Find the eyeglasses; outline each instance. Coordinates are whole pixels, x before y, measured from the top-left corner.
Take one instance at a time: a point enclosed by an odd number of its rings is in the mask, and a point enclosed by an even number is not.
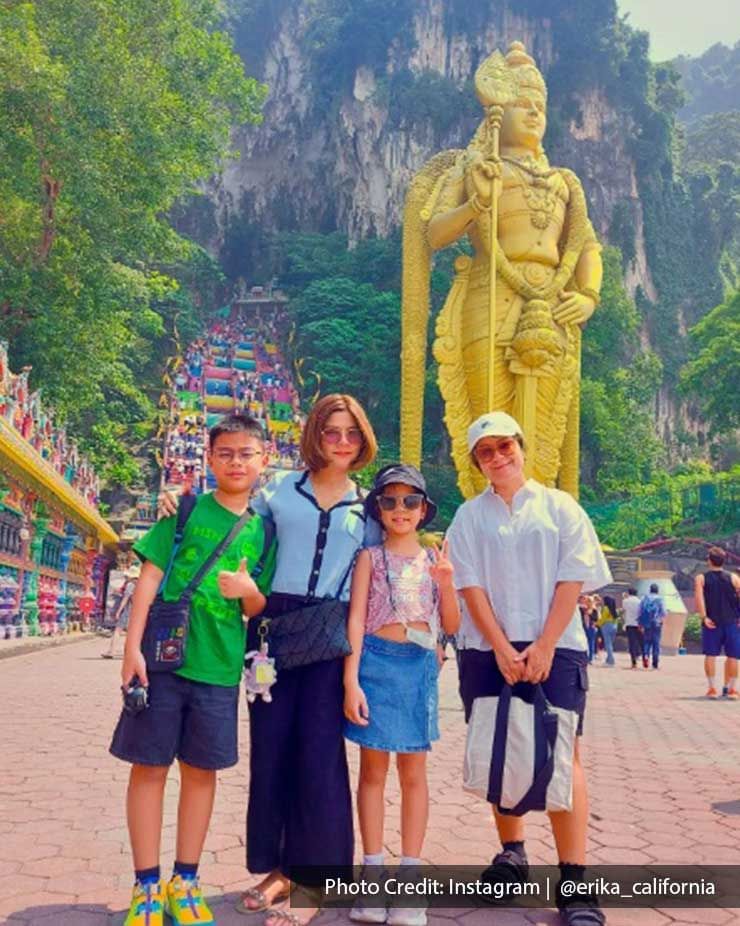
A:
[[[389,512],[395,510],[400,502],[405,509],[412,510],[418,509],[424,500],[424,495],[418,493],[414,493],[403,496],[397,496],[379,495],[377,498],[378,507],[383,511]]]
[[[262,455],[261,451],[251,449],[247,449],[238,451],[224,449],[216,451],[212,456],[218,463],[229,463],[236,459],[244,463],[251,463],[252,460]]]
[[[325,441],[329,444],[339,444],[344,436],[348,443],[355,446],[359,446],[363,443],[364,439],[361,429],[355,427],[346,429],[331,427],[322,429],[322,435]]]
[[[474,453],[475,457],[479,463],[490,463],[494,458],[498,452],[505,456],[509,456],[513,454],[518,443],[514,438],[504,438],[494,445],[488,444],[484,444],[475,448]]]

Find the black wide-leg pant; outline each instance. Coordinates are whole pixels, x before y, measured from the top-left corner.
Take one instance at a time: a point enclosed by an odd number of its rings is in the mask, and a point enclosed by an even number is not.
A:
[[[250,779],[247,818],[247,869],[253,873],[266,873],[278,868],[285,876],[304,884],[319,884],[329,875],[351,869],[354,845],[350,785],[343,733],[343,658],[280,672],[271,692],[273,701],[266,703],[260,698],[250,705]],[[316,867],[314,871],[305,871],[306,866]],[[259,624],[259,618],[249,622]]]

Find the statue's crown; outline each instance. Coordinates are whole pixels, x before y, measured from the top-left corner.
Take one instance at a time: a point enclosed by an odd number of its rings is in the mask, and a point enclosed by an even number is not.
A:
[[[523,42],[516,41],[511,43],[505,57],[499,50],[494,51],[478,68],[475,79],[478,96],[484,106],[494,103],[504,105],[514,100],[521,91],[526,89],[535,90],[546,98],[547,94],[546,84],[532,57],[527,53]]]
[[[547,88],[543,77],[534,60],[526,51],[525,45],[517,40],[510,44],[508,52],[505,58],[506,64],[516,85],[520,90],[525,88],[534,89],[547,96]]]

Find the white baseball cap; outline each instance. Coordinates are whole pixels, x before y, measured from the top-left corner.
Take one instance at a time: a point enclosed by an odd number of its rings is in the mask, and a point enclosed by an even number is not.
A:
[[[471,454],[478,440],[488,436],[501,437],[511,437],[515,436],[524,437],[520,426],[516,420],[508,414],[502,411],[494,411],[482,415],[473,422],[469,428],[467,434],[468,449]]]

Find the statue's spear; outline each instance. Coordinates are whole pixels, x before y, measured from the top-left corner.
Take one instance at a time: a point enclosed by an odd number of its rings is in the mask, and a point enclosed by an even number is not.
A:
[[[487,157],[496,164],[497,169],[491,181],[489,258],[490,262],[489,281],[488,375],[487,380],[487,410],[494,409],[494,366],[496,331],[496,253],[497,247],[498,201],[501,185],[499,147],[499,136],[505,105],[513,101],[513,95],[507,72],[506,61],[502,53],[497,50],[479,66],[475,76],[476,93],[487,114]]]

